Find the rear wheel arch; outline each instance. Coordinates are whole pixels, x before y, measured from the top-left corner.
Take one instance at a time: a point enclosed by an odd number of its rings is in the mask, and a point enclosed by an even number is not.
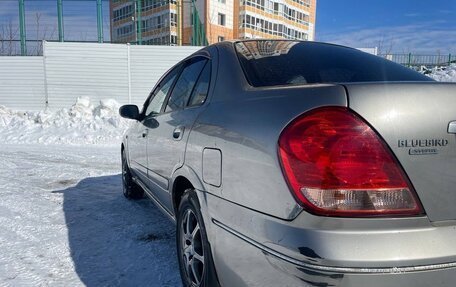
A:
[[[197,172],[189,166],[184,164],[184,165],[173,172],[172,181],[170,185],[170,190],[173,207],[174,215],[176,215],[179,207],[180,202],[182,197],[188,189],[204,190],[203,184],[199,177]]]
[[[175,216],[177,214],[180,203],[183,196],[188,190],[190,190],[194,189],[194,185],[184,176],[180,176],[182,175],[176,177],[173,183],[172,194],[172,200],[174,212]]]

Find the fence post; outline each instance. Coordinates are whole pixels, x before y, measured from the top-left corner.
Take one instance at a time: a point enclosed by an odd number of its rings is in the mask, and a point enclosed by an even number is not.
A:
[[[49,106],[48,87],[47,71],[46,58],[47,57],[46,52],[46,40],[43,40],[43,65],[44,79],[44,83],[45,101],[45,109],[47,110]]]
[[[131,49],[130,43],[127,43],[127,69],[128,87],[128,103],[131,104],[131,59],[130,55]]]
[[[195,10],[193,1],[191,1],[191,10],[192,10],[191,14],[192,28],[191,45],[194,46],[196,45],[196,23],[195,19],[196,15],[195,14]]]
[[[176,2],[177,16],[176,14],[177,35],[176,44],[177,46],[181,46],[182,45],[181,38],[182,37],[180,24],[181,22],[181,9],[180,0],[177,0]]]
[[[411,63],[412,53],[409,53],[408,56],[408,67],[411,67]]]
[[[142,17],[141,13],[142,7],[142,1],[140,0],[136,0],[137,16],[136,15],[137,27],[137,44],[142,45]]]
[[[448,66],[451,66],[451,60],[452,56],[450,52],[448,59]]]
[[[97,0],[97,25],[98,41],[99,43],[103,43],[103,28],[102,9],[102,0]]]
[[[26,45],[26,32],[25,17],[25,13],[24,0],[19,0],[19,11],[20,31],[20,38],[21,50],[21,54],[22,56],[26,56],[27,52]]]
[[[63,16],[63,7],[62,0],[57,0],[58,24],[59,42],[64,42],[64,33]]]

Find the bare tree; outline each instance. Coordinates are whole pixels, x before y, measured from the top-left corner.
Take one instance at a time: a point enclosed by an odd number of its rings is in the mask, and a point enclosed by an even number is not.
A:
[[[378,52],[379,55],[388,55],[392,53],[394,45],[394,38],[386,38],[385,35],[382,35],[382,36],[378,41],[376,45]]]
[[[17,46],[14,40],[16,39],[18,33],[18,29],[19,30],[17,26],[15,28],[12,22],[11,20],[8,25],[8,29],[9,31],[8,35],[9,45],[9,55],[13,55],[17,54]]]
[[[35,16],[36,40],[36,55],[42,55],[43,51],[43,40],[49,40],[54,38],[57,29],[56,25],[52,26],[52,29],[50,29],[49,25],[44,25],[44,27],[41,31],[42,24],[41,26],[41,18],[42,14],[36,11]]]
[[[42,53],[42,43],[43,42],[39,41],[40,29],[40,23],[41,13],[37,12],[35,14],[36,33],[36,40],[38,41],[37,44],[36,50],[36,54],[39,55]]]
[[[5,44],[4,41],[4,25],[1,25],[0,28],[0,55],[3,55],[4,51]]]
[[[13,24],[11,20],[6,24],[2,24],[0,27],[0,55],[17,55],[18,49],[17,50],[18,44],[17,36],[18,34],[18,27],[14,25]]]

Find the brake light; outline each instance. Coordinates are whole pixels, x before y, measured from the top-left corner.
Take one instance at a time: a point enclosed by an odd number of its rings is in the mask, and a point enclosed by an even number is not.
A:
[[[384,142],[368,124],[349,109],[340,107],[324,107],[307,112],[290,123],[281,134],[279,141],[279,154],[284,174],[298,202],[308,211],[318,215],[351,217],[409,215],[418,215],[423,214],[423,210],[413,189],[401,167]]]

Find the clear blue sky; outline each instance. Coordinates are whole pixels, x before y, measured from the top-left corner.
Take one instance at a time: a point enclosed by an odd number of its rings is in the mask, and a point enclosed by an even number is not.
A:
[[[371,47],[380,46],[381,50],[401,53],[414,52],[431,54],[452,52],[456,54],[456,0],[374,0],[317,0],[316,40],[330,42],[357,47]]]

